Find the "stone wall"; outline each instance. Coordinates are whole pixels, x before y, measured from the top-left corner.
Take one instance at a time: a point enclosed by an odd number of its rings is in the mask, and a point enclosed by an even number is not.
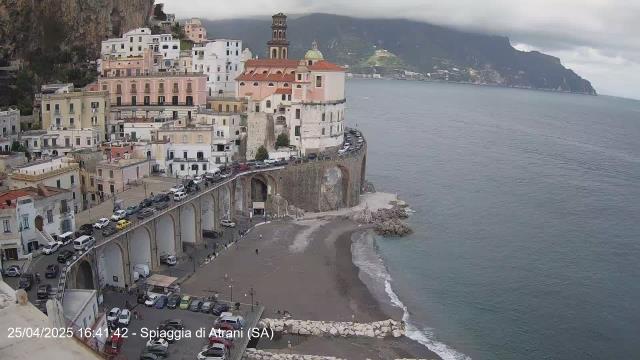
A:
[[[288,166],[284,169],[272,174],[278,183],[276,187],[278,193],[291,204],[306,211],[314,212],[335,210],[339,208],[351,207],[359,204],[362,185],[366,168],[366,144],[358,151],[342,157],[337,156],[331,159],[310,161]]]
[[[348,337],[357,336],[374,338],[395,337],[399,337],[405,334],[404,324],[398,321],[390,319],[386,320],[367,323],[345,322],[334,322],[303,320],[285,319],[273,319],[265,318],[260,321],[259,325],[263,327],[269,328],[278,333],[285,333],[297,335],[307,335],[331,337]]]

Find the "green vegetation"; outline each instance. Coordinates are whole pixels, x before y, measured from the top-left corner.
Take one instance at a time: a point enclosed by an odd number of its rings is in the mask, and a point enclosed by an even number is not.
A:
[[[288,135],[286,133],[282,133],[277,137],[275,145],[277,149],[277,147],[288,147],[290,143]]]
[[[193,42],[189,40],[184,39],[180,39],[180,50],[191,50],[193,46]]]
[[[269,155],[267,150],[264,146],[260,146],[257,150],[255,157],[255,159],[259,161],[263,161],[269,158]]]

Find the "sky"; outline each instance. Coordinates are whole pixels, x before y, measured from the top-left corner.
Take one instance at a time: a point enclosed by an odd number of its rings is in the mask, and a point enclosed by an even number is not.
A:
[[[220,0],[155,0],[165,3],[165,12],[175,13],[178,18],[197,17],[209,19],[223,19],[270,15],[277,12],[296,14],[319,12],[367,18],[404,18],[462,29],[509,37],[513,46],[524,51],[537,50],[560,58],[563,64],[591,82],[599,93],[603,94],[640,99],[640,0],[410,0],[246,0],[239,2],[224,2]]]

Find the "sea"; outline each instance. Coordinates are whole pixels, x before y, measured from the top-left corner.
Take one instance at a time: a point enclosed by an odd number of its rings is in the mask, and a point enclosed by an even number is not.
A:
[[[367,233],[352,244],[354,263],[381,283],[388,302],[403,309],[409,335],[445,359],[640,359],[640,140],[640,101],[603,96],[592,96],[456,84],[382,80],[348,80],[347,85],[347,123],[362,130],[368,142],[367,177],[379,191],[397,193],[414,211],[408,221],[415,233],[404,238],[380,238]]]

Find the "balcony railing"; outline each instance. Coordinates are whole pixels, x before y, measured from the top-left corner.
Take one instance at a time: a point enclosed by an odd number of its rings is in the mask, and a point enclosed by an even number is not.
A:
[[[208,162],[208,159],[204,158],[176,158],[178,157],[171,159],[175,162]]]

